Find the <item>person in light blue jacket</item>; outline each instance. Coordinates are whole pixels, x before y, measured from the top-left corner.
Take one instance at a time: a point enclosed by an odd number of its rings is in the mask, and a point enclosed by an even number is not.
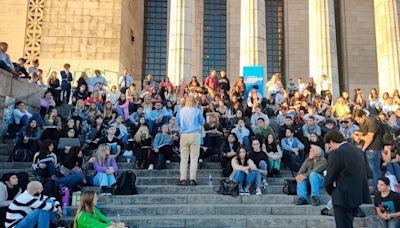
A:
[[[173,139],[172,135],[169,132],[169,128],[167,124],[164,124],[161,128],[161,132],[157,133],[152,144],[153,150],[156,153],[157,157],[156,169],[161,169],[165,168],[165,163],[170,163],[171,158],[173,153],[172,147]]]
[[[285,131],[285,137],[281,140],[281,144],[283,152],[283,160],[287,165],[291,158],[291,153],[292,153],[300,158],[304,157],[303,156],[303,151],[305,147],[300,141],[300,140],[295,137],[294,138],[294,133],[292,129],[290,128],[286,128]]]

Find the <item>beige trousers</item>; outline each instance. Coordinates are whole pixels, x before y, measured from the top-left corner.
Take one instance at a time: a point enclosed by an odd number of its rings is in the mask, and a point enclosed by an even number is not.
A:
[[[190,180],[196,180],[198,165],[198,160],[200,152],[200,140],[201,134],[199,133],[185,133],[180,135],[180,159],[181,157],[180,166],[180,180],[186,180],[187,178],[187,172],[189,157],[190,159]]]

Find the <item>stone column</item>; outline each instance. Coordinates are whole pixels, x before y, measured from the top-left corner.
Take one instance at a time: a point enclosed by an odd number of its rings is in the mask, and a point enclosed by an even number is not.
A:
[[[400,36],[399,32],[400,26],[400,0],[374,0],[375,24],[377,54],[378,69],[379,89],[380,94],[387,92],[391,93],[394,89],[399,88],[400,82]]]
[[[266,37],[266,29],[265,4],[265,0],[241,0],[240,19],[240,74],[243,75],[243,66],[256,66],[260,65],[265,66],[265,73],[267,68]],[[265,75],[266,78],[266,72]]]
[[[194,20],[195,10],[195,0],[171,0],[170,3],[169,34],[168,39],[168,66],[167,71],[171,81],[174,85],[178,85],[181,80],[188,82],[192,76],[193,68],[193,49],[195,26]]]
[[[320,83],[321,75],[325,74],[331,82],[331,90],[334,98],[338,97],[340,93],[339,89],[338,68],[337,56],[335,22],[334,0],[309,0],[309,57],[310,77],[313,77],[315,82],[317,83],[317,91],[320,92]]]

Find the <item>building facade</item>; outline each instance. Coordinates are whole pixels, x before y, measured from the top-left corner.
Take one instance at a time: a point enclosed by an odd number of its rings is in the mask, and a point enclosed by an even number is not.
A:
[[[312,76],[318,84],[322,74],[328,75],[334,95],[338,95],[341,90],[363,89],[365,93],[375,86],[381,93],[400,87],[400,0],[20,0],[16,1],[0,0],[0,17],[4,23],[0,24],[0,39],[10,44],[9,52],[14,59],[23,56],[31,60],[39,58],[43,69],[47,72],[60,69],[65,62],[69,62],[76,73],[75,78],[82,71],[103,70],[110,81],[114,82],[123,68],[127,68],[133,73],[135,80],[139,85],[144,76],[151,73],[158,82],[167,74],[177,86],[182,80],[188,82],[194,74],[201,80],[207,76],[210,69],[225,69],[229,78],[233,81],[242,74],[243,66],[261,65],[265,67],[265,82],[275,72],[281,73],[282,81],[302,77],[306,80]]]

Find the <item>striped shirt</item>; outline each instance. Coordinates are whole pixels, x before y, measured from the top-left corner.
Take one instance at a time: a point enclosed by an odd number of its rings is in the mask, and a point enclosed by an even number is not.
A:
[[[57,212],[57,207],[61,204],[53,198],[44,195],[38,196],[33,196],[26,191],[25,191],[14,199],[12,203],[8,207],[6,216],[5,227],[9,228],[10,227],[15,227],[18,222],[19,222],[34,210],[34,209],[38,209],[53,212]],[[56,203],[53,204],[49,202],[44,202],[47,200],[52,200]]]

